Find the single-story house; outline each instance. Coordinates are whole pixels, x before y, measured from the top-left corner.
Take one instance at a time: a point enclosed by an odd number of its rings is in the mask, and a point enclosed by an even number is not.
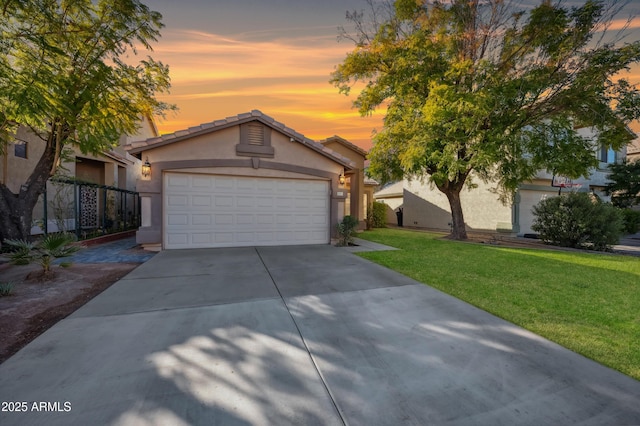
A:
[[[141,197],[142,225],[137,232],[137,242],[150,249],[168,249],[307,244],[328,244],[339,221],[353,209],[349,205],[346,211],[347,200],[357,207],[363,198],[362,184],[354,178],[360,176],[360,168],[350,156],[363,155],[338,138],[331,138],[319,144],[259,111],[246,113],[127,145],[127,151],[150,166],[150,173],[139,181],[137,187]]]
[[[588,178],[583,178],[561,183],[567,188],[559,188],[560,180],[548,172],[539,171],[534,179],[520,185],[512,200],[504,204],[499,201],[495,185],[491,182],[486,183],[476,178],[472,180],[478,185],[472,189],[462,189],[461,200],[467,231],[492,232],[501,232],[517,235],[535,234],[531,227],[535,218],[531,209],[544,198],[556,196],[562,191],[578,191],[591,192],[606,200],[611,199],[603,192],[608,180],[608,165],[625,158],[626,148],[616,152],[612,150],[594,146],[594,155],[599,159],[599,165]],[[417,179],[400,181],[382,188],[374,194],[374,198],[388,206],[387,222],[391,224],[397,223],[395,213],[401,206],[403,210],[403,226],[410,227],[450,231],[451,224],[451,211],[447,197],[425,178],[424,180]],[[585,128],[578,131],[584,136],[593,135],[592,130]]]

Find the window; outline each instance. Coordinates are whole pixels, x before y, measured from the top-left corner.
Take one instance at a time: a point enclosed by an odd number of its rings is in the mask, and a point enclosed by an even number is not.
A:
[[[616,151],[611,148],[604,146],[602,147],[601,147],[598,153],[598,160],[603,163],[612,164],[616,162]]]
[[[15,142],[14,147],[14,153],[15,157],[27,159],[27,142]]]

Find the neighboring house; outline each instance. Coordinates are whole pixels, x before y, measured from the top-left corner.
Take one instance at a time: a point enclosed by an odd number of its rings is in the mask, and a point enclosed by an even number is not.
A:
[[[625,149],[618,152],[609,149],[595,148],[594,153],[599,160],[599,166],[588,179],[583,178],[572,181],[573,188],[561,189],[555,186],[554,176],[543,171],[539,172],[533,180],[521,184],[512,201],[503,205],[498,199],[494,184],[482,182],[478,177],[473,180],[477,187],[473,189],[463,189],[461,196],[463,210],[466,226],[469,231],[494,232],[504,232],[518,235],[533,234],[532,226],[534,218],[531,208],[545,198],[558,195],[559,191],[584,191],[593,192],[603,199],[610,199],[604,192],[604,188],[608,181],[608,164],[622,160],[626,153]],[[451,226],[451,216],[450,207],[446,196],[426,180],[405,180],[382,188],[373,195],[375,199],[388,205],[387,223],[396,224],[396,217],[391,212],[403,207],[403,225],[410,227],[444,230],[449,230]],[[592,134],[589,129],[579,129],[583,137]]]
[[[354,162],[355,166],[351,171],[345,172],[346,181],[345,186],[348,192],[345,202],[345,210],[344,214],[356,217],[361,221],[367,218],[367,208],[373,201],[373,193],[376,186],[377,182],[365,176],[365,166],[367,151],[336,135],[318,142]]]
[[[386,207],[386,223],[393,224],[397,224],[397,213],[400,209],[404,209],[404,181],[395,182],[389,183],[381,187],[378,191],[374,193],[374,199],[379,202],[384,204]]]
[[[360,176],[360,166],[350,158],[362,154],[344,140],[331,138],[323,144],[313,141],[258,111],[246,113],[131,144],[126,148],[129,153],[150,164],[152,172],[137,183],[141,198],[142,225],[137,232],[137,242],[148,248],[163,249],[306,244],[328,244],[337,224],[344,216],[348,198],[355,206],[364,198],[362,194],[349,194],[346,177]],[[352,179],[350,183],[352,191],[357,183]],[[365,187],[358,181],[357,186]]]
[[[137,134],[129,136],[123,135],[114,148],[99,155],[84,154],[77,148],[73,149],[70,157],[63,162],[59,174],[72,179],[99,185],[104,185],[131,191],[135,191],[141,168],[141,161],[125,151],[123,147],[132,141],[157,136],[158,132],[152,119],[142,119]],[[44,144],[42,140],[25,127],[20,127],[16,133],[13,146],[9,145],[0,162],[0,181],[15,193],[24,184],[39,160],[44,150]],[[65,191],[63,199],[59,199],[60,195],[59,186],[49,182],[47,186],[48,212],[47,228],[49,232],[58,231],[60,226],[72,231],[74,225],[73,212],[69,212],[66,218],[56,218],[50,202],[55,199],[57,203],[66,205],[68,210],[72,210],[74,194],[69,191]],[[85,208],[85,215],[90,216],[96,227],[100,227],[101,212],[104,207],[96,190],[85,190],[81,195],[86,201],[85,206],[92,205],[90,209]],[[44,205],[42,196],[38,204],[34,209],[33,220],[40,222],[32,227],[32,234],[38,234],[43,232]]]
[[[627,146],[627,150],[626,157],[627,161],[631,162],[640,160],[640,138],[637,138],[633,141]]]

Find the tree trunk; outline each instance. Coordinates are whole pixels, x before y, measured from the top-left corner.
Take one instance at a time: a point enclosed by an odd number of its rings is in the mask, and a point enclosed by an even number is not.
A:
[[[452,217],[452,231],[450,237],[455,240],[466,240],[467,236],[462,207],[461,203],[460,194],[469,173],[459,174],[455,181],[448,181],[441,185],[436,184],[437,188],[446,195],[450,205]]]
[[[467,236],[460,196],[460,189],[454,190],[451,189],[444,193],[447,197],[450,205],[452,216],[452,229],[451,238],[455,240],[466,240]]]
[[[0,242],[6,239],[22,239],[26,240],[30,237],[32,221],[33,210],[37,203],[39,197],[44,191],[46,187],[46,182],[50,176],[56,159],[56,145],[50,137],[45,149],[36,166],[27,180],[20,188],[17,194],[12,192],[6,185],[0,183]]]

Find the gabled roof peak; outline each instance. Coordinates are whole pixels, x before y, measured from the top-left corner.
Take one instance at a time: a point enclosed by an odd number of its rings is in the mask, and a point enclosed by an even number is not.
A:
[[[324,145],[332,142],[336,142],[356,152],[364,157],[366,157],[368,153],[365,150],[349,141],[337,135],[334,135],[318,142]]]
[[[292,142],[298,142],[328,157],[349,168],[355,167],[353,161],[326,147],[320,143],[306,137],[302,134],[288,127],[263,113],[259,110],[251,110],[253,111],[242,113],[237,115],[191,127],[187,129],[140,141],[133,142],[124,148],[132,154],[138,154],[142,152],[186,139],[246,123],[252,121],[258,121],[282,133],[290,138]]]

